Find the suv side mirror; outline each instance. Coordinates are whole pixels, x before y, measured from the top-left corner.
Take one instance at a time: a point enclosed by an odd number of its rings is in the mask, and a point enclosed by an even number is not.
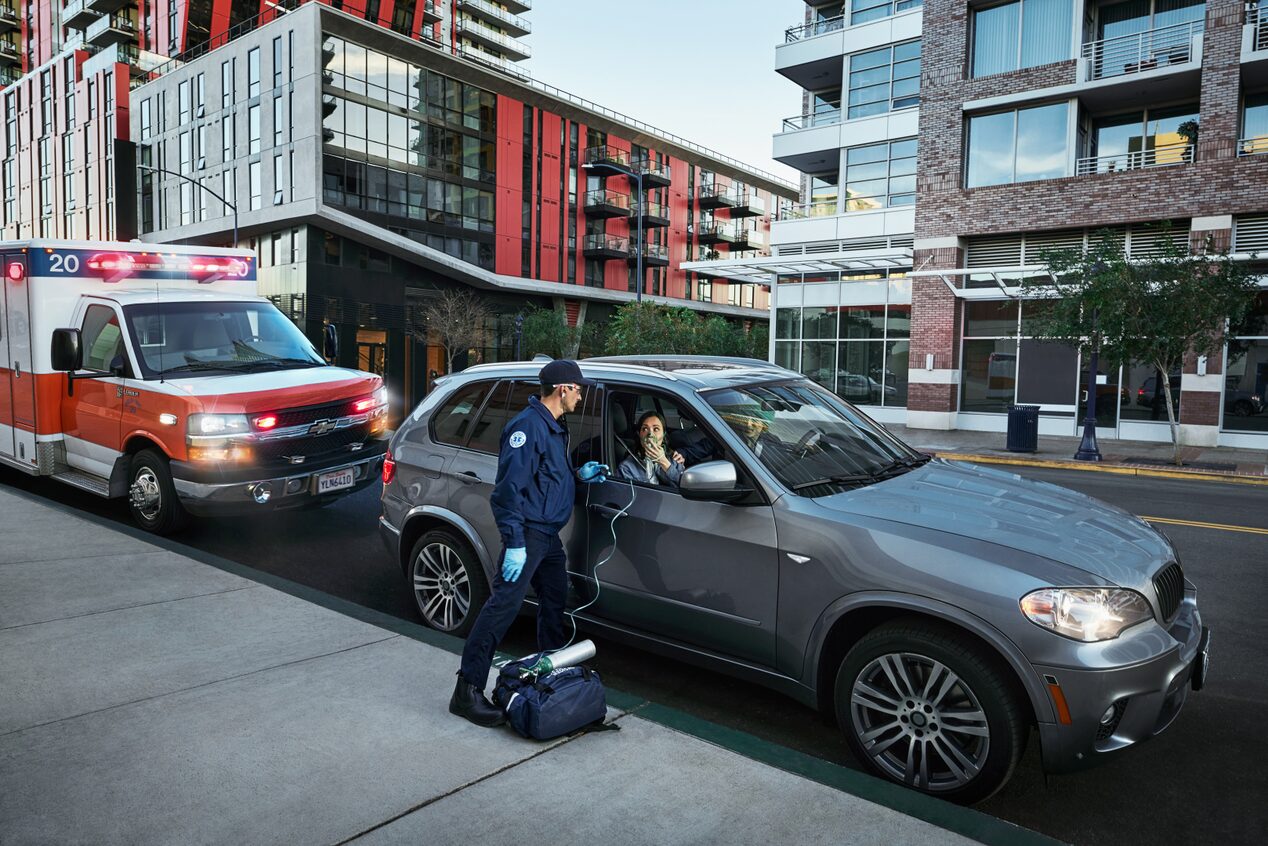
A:
[[[51,345],[51,361],[53,370],[63,372],[75,372],[82,369],[82,351],[80,330],[71,328],[54,329]]]
[[[687,499],[726,502],[742,498],[748,494],[750,490],[738,486],[736,468],[730,461],[720,460],[702,463],[685,470],[679,482],[679,492]]]

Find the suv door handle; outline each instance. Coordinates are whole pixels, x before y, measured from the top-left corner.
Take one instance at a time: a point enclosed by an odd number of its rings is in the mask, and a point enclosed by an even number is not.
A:
[[[593,504],[589,507],[605,517],[613,517],[625,510],[625,509],[614,504]]]
[[[479,483],[482,481],[476,473],[472,471],[462,471],[458,476],[458,480],[464,483],[470,484]]]

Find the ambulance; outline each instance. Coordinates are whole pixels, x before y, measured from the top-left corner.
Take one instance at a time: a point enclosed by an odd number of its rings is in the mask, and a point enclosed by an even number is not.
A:
[[[254,255],[231,249],[101,242],[32,240],[0,243],[4,283],[0,295],[0,463],[33,475],[46,476],[103,497],[125,499],[137,524],[160,535],[177,530],[192,516],[231,515],[322,505],[373,483],[379,476],[387,441],[387,393],[379,376],[329,365],[298,328],[257,291]]]

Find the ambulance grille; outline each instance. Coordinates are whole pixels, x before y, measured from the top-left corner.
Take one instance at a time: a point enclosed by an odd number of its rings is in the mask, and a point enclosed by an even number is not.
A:
[[[320,405],[282,410],[276,413],[278,420],[275,428],[286,428],[311,423],[323,419],[334,419],[353,414],[351,399],[338,402]]]
[[[347,452],[350,445],[364,441],[368,438],[368,426],[364,425],[336,431],[326,435],[310,437],[305,437],[273,442],[264,442],[256,447],[257,457],[264,462],[283,461],[288,458],[301,457],[306,459],[322,458],[338,452]]]

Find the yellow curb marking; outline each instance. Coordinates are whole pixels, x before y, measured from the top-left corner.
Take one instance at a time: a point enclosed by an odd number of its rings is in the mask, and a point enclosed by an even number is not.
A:
[[[1268,486],[1268,476],[1261,478],[1242,475],[1229,475],[1195,471],[1173,470],[1098,464],[1094,462],[1071,462],[1055,460],[1015,458],[1007,456],[984,455],[948,452],[936,452],[937,457],[949,460],[988,464],[996,464],[1106,473],[1147,477],[1220,482],[1251,485]]]
[[[1151,522],[1236,532],[1268,535],[1268,529],[1242,526],[1167,518],[1147,516],[1141,515],[1141,519]]]

